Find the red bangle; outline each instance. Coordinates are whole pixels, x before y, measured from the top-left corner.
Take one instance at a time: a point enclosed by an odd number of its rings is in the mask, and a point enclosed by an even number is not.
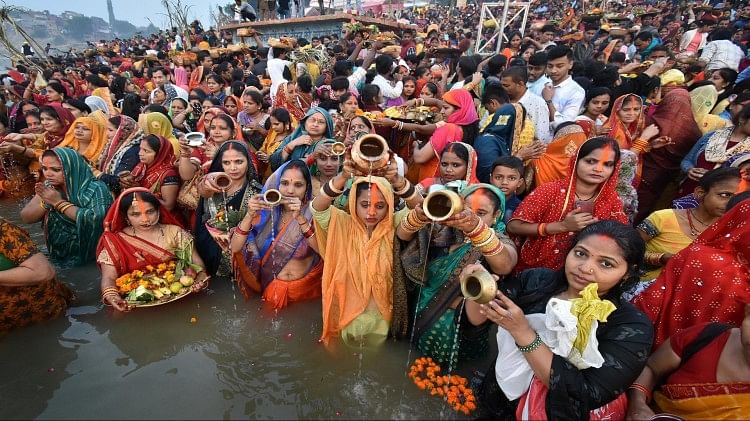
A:
[[[303,231],[303,236],[308,239],[312,237],[315,233],[314,225],[311,223],[309,228],[304,232]]]
[[[631,389],[639,391],[645,395],[646,399],[646,403],[648,404],[651,402],[652,398],[652,392],[642,385],[637,383],[633,383],[628,389]]]
[[[284,147],[283,152],[284,152],[289,155],[290,154],[292,153],[293,149],[290,150],[288,145]]]
[[[249,235],[250,231],[252,229],[252,225],[250,229],[246,231],[240,228],[240,226],[239,225],[234,228],[234,232],[238,234],[246,236]]]

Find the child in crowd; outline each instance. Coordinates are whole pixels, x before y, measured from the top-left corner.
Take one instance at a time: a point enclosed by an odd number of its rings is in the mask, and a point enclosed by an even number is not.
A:
[[[524,175],[524,166],[522,161],[518,158],[514,156],[502,156],[494,161],[491,173],[490,183],[501,190],[505,195],[506,199],[505,202],[506,206],[503,220],[506,224],[510,220],[515,209],[520,204],[520,200],[517,196],[517,192],[521,190],[525,184]]]

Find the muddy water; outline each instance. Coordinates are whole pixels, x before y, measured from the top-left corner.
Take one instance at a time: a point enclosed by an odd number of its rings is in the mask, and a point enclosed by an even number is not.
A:
[[[257,297],[247,301],[234,291],[228,279],[214,279],[209,291],[163,306],[136,310],[126,315],[116,314],[99,302],[99,272],[95,265],[59,270],[58,277],[74,289],[78,299],[63,318],[15,331],[0,338],[0,418],[103,418],[268,419],[311,418],[450,419],[458,417],[439,400],[416,388],[405,375],[409,348],[406,342],[389,341],[377,350],[361,350],[340,346],[329,349],[318,343],[322,325],[320,301],[296,303],[278,313],[266,309]],[[0,215],[18,223],[19,204],[0,201]],[[27,226],[19,224],[30,231],[37,245],[44,244],[39,225]],[[485,368],[487,363],[459,367],[463,374],[470,374],[475,367]],[[411,361],[419,354],[411,352]]]

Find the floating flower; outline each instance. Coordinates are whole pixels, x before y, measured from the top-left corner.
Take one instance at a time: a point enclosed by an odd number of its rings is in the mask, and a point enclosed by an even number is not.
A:
[[[414,364],[410,368],[408,375],[419,389],[428,391],[431,396],[438,396],[444,399],[454,411],[469,415],[476,409],[476,400],[472,389],[468,387],[468,380],[464,377],[456,375],[439,375],[442,368],[429,357],[423,357],[415,360]],[[426,377],[421,377],[422,373],[426,374]]]

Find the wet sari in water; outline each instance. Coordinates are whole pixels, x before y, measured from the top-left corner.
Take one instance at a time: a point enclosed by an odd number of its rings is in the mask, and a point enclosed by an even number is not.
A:
[[[309,246],[308,241],[302,234],[301,229],[295,218],[290,218],[285,224],[281,224],[282,206],[275,206],[272,211],[264,210],[257,215],[242,251],[233,256],[234,272],[241,292],[247,299],[253,293],[262,293],[265,301],[270,303],[275,310],[286,307],[287,303],[321,297],[321,277],[323,270],[323,263],[319,255]],[[301,260],[311,258],[305,275],[301,279],[285,280],[275,278],[291,259]],[[282,174],[289,163],[286,163],[270,176],[266,182],[262,192],[272,189],[279,189]],[[308,186],[302,206],[301,213],[311,223],[312,218],[309,203],[312,199],[312,187]]]
[[[66,216],[53,209],[47,210],[44,223],[47,246],[52,261],[58,263],[65,263],[73,265],[81,265],[94,260],[96,246],[103,229],[102,224],[106,213],[113,201],[112,197],[106,185],[102,182],[95,178],[87,161],[77,152],[68,148],[55,148],[53,150],[62,163],[65,181],[63,197],[78,208],[75,221],[71,220]]]
[[[178,226],[176,220],[166,210],[162,205],[159,206],[160,228],[164,234],[161,238],[162,244],[155,244],[142,238],[126,234],[123,230],[128,226],[126,215],[119,210],[120,203],[124,196],[136,192],[149,192],[147,188],[137,187],[123,191],[108,212],[104,220],[104,231],[97,247],[97,261],[98,265],[107,264],[113,266],[119,277],[135,270],[142,270],[148,266],[156,266],[176,259],[175,250],[179,248],[189,246],[192,241],[192,235]]]
[[[440,234],[430,236],[432,226],[428,225],[418,233],[401,254],[401,263],[409,279],[416,284],[423,284],[416,307],[416,319],[414,335],[417,347],[422,353],[435,359],[441,364],[455,364],[461,360],[473,359],[482,356],[488,349],[488,324],[475,327],[464,317],[460,317],[458,309],[451,308],[453,304],[461,295],[459,276],[465,266],[483,260],[482,254],[470,243],[464,243],[455,230],[442,229]],[[480,189],[485,189],[498,198],[502,210],[505,206],[504,194],[494,186],[487,184],[473,184],[462,191],[460,196],[465,197]],[[503,210],[492,227],[501,239],[504,233]],[[458,352],[453,352],[456,345],[454,341],[459,317],[460,319]],[[451,245],[461,244],[451,252]],[[424,272],[425,260],[429,261]]]
[[[209,232],[208,221],[216,217],[219,212],[224,211],[226,215],[236,211],[239,219],[228,228],[234,228],[247,211],[247,202],[250,197],[261,190],[257,175],[251,161],[248,149],[243,142],[231,140],[224,143],[220,146],[206,173],[223,172],[222,159],[224,152],[230,148],[239,151],[248,159],[247,180],[243,187],[231,194],[225,195],[218,193],[209,198],[201,197],[196,210],[196,224],[193,232],[195,236],[197,249],[206,266],[207,273],[214,276],[221,267],[221,275],[231,274],[230,256],[221,249]]]
[[[0,286],[0,334],[10,330],[58,317],[63,315],[72,297],[72,293],[69,288],[54,278],[36,284],[13,287],[7,286]],[[20,266],[25,260],[40,252],[27,232],[4,219],[0,217],[0,271],[8,270]]]

